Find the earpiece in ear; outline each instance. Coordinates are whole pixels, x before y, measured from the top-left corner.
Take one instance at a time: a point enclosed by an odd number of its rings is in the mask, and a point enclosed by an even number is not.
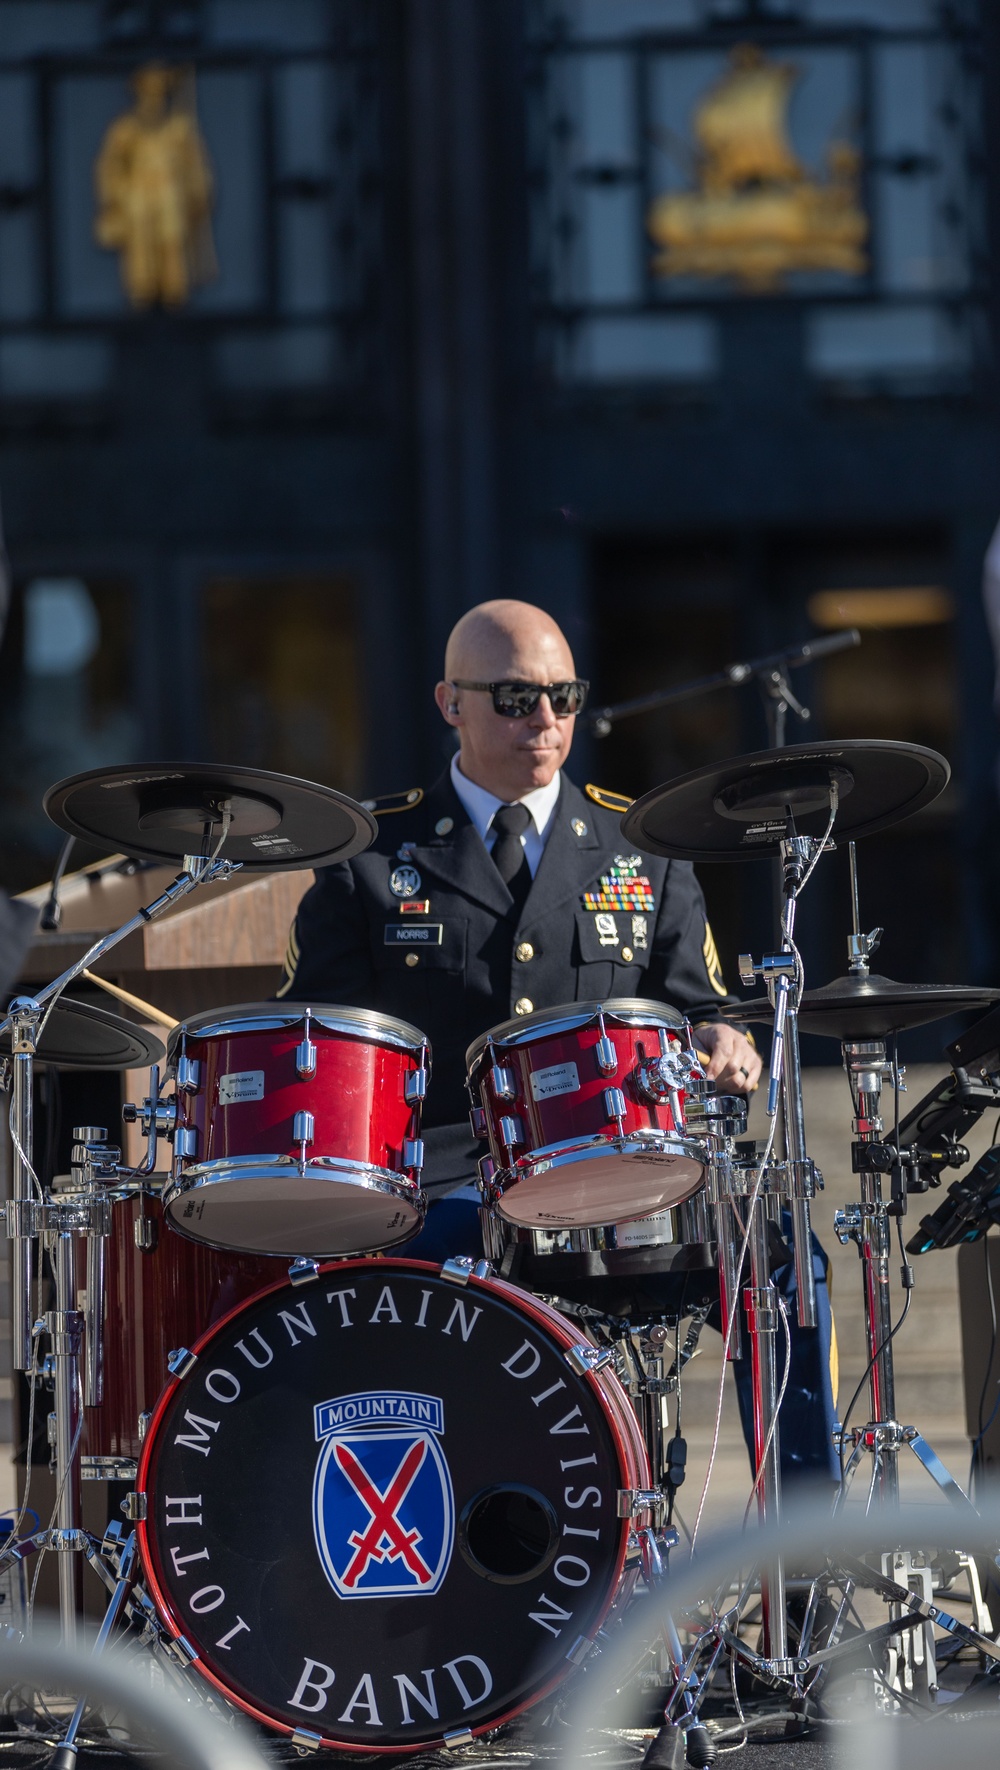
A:
[[[452,716],[457,716],[460,710],[458,704],[453,701],[448,705],[448,713]]]

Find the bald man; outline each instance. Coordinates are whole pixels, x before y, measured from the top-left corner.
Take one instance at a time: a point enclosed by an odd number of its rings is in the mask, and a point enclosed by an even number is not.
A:
[[[372,803],[380,836],[364,855],[324,871],[298,908],[280,994],[290,999],[341,1002],[389,1013],[426,1031],[433,1049],[433,1077],[424,1112],[425,1185],[431,1193],[467,1182],[482,1151],[469,1132],[464,1053],[475,1036],[511,1017],[575,1000],[650,997],[691,1015],[720,1091],[747,1092],[757,1083],[761,1061],[745,1035],[713,1017],[726,994],[700,888],[688,863],[626,853],[619,820],[629,800],[591,787],[581,792],[563,771],[586,694],[564,635],[549,615],[529,604],[505,599],[480,605],[461,618],[448,641],[444,678],[434,690],[438,708],[460,743],[450,767],[426,793],[417,787]],[[603,900],[632,904],[625,910],[595,909]]]
[[[481,1251],[474,1177],[485,1148],[470,1132],[464,1053],[478,1035],[509,1018],[570,1002],[642,997],[673,1005],[693,1019],[719,1091],[747,1093],[757,1084],[761,1060],[745,1035],[714,1017],[726,991],[699,884],[689,863],[629,851],[619,824],[629,799],[591,786],[581,791],[563,771],[587,692],[562,631],[542,609],[505,599],[469,610],[452,631],[435,697],[442,717],[459,739],[450,767],[427,792],[417,786],[369,804],[380,824],[377,841],[355,860],[325,869],[297,908],[280,995],[290,1000],[341,1003],[375,1010],[409,1022],[430,1037],[434,1065],[423,1117],[428,1226],[400,1252],[428,1259]],[[791,1309],[792,1361],[782,1420],[782,1474],[834,1477],[828,1304],[823,1257],[817,1253],[816,1275],[823,1332],[798,1329]],[[744,1431],[752,1458],[753,1428],[748,1360],[735,1366]],[[786,1291],[795,1281],[791,1265],[783,1276]]]

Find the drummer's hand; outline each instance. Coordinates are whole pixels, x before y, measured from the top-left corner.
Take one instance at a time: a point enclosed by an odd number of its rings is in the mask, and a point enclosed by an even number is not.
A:
[[[711,1023],[698,1026],[696,1030],[696,1043],[709,1054],[710,1060],[706,1072],[708,1078],[716,1083],[719,1092],[751,1093],[756,1086],[762,1069],[761,1058],[745,1034],[725,1023]]]

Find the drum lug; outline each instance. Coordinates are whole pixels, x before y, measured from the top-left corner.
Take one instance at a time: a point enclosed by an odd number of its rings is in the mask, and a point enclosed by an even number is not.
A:
[[[605,1033],[598,1040],[594,1048],[598,1069],[602,1075],[613,1075],[618,1069],[618,1054],[614,1043]]]
[[[309,1257],[301,1256],[293,1260],[288,1269],[288,1279],[293,1286],[300,1286],[313,1281],[318,1277],[320,1268],[318,1261]]]
[[[566,1350],[564,1356],[566,1361],[576,1373],[582,1376],[591,1373],[600,1371],[615,1363],[615,1356],[613,1348],[600,1348],[588,1343],[580,1343]]]
[[[617,1492],[617,1516],[621,1519],[633,1519],[645,1512],[651,1513],[655,1523],[662,1514],[666,1498],[660,1489],[640,1490],[622,1489]]]
[[[593,1640],[585,1636],[580,1636],[574,1643],[565,1655],[567,1661],[576,1666],[581,1665],[591,1652],[595,1645]]]
[[[310,1079],[316,1074],[317,1060],[317,1048],[314,1042],[306,1036],[296,1049],[296,1069],[298,1076],[302,1079]]]
[[[502,1116],[499,1121],[500,1135],[504,1146],[509,1149],[523,1142],[524,1138],[520,1120],[514,1116]]]
[[[167,1365],[170,1375],[180,1379],[189,1373],[197,1361],[197,1355],[184,1347],[170,1351],[167,1358]]]
[[[139,1413],[137,1423],[138,1440],[140,1444],[144,1443],[149,1423],[152,1417],[152,1412],[149,1410],[144,1410]]]
[[[134,1490],[127,1495],[122,1503],[122,1510],[124,1515],[129,1522],[144,1522],[147,1517],[147,1497],[144,1491]]]
[[[404,1098],[407,1104],[412,1105],[425,1100],[427,1092],[427,1071],[422,1068],[411,1072],[406,1077],[404,1083]]]
[[[293,1121],[293,1140],[302,1144],[313,1143],[315,1131],[315,1121],[314,1114],[304,1109],[296,1112]]]
[[[404,1139],[402,1151],[402,1166],[419,1172],[424,1167],[424,1143],[421,1138]]]
[[[199,1656],[198,1650],[182,1635],[165,1640],[163,1644],[167,1652],[185,1668],[198,1660]]]
[[[177,1090],[189,1093],[197,1092],[200,1081],[200,1061],[182,1055],[177,1062],[176,1068],[175,1085]]]
[[[446,1749],[457,1749],[473,1742],[474,1736],[471,1729],[466,1728],[451,1731],[442,1736],[442,1742]]]
[[[495,1269],[487,1259],[474,1260],[471,1256],[455,1256],[445,1261],[441,1266],[440,1275],[443,1279],[464,1287],[472,1277],[483,1280],[495,1277]]]
[[[508,1067],[494,1064],[491,1070],[491,1083],[494,1096],[497,1100],[512,1100],[516,1098],[516,1086],[513,1073]]]
[[[180,1127],[174,1134],[173,1144],[174,1156],[182,1159],[192,1156],[196,1153],[197,1141],[197,1133],[194,1127]]]
[[[488,1132],[488,1124],[486,1112],[482,1107],[473,1106],[470,1110],[470,1125],[473,1136],[479,1139],[486,1139]]]
[[[322,1743],[321,1735],[305,1729],[298,1728],[291,1734],[290,1743],[299,1753],[304,1754],[317,1751]]]
[[[616,1121],[618,1134],[621,1138],[625,1135],[624,1126],[624,1118],[626,1110],[626,1103],[625,1096],[622,1090],[618,1088],[606,1088],[604,1095],[605,1110],[608,1118]]]

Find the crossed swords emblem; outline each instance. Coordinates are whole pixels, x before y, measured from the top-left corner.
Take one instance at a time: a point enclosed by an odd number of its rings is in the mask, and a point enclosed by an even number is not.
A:
[[[384,1492],[380,1491],[347,1444],[338,1441],[334,1454],[339,1467],[369,1512],[370,1518],[363,1531],[353,1531],[347,1541],[356,1552],[342,1578],[345,1587],[354,1588],[371,1563],[401,1559],[421,1587],[431,1582],[434,1575],[416,1549],[422,1534],[416,1529],[405,1531],[398,1514],[425,1460],[427,1444],[421,1438],[409,1447]]]

